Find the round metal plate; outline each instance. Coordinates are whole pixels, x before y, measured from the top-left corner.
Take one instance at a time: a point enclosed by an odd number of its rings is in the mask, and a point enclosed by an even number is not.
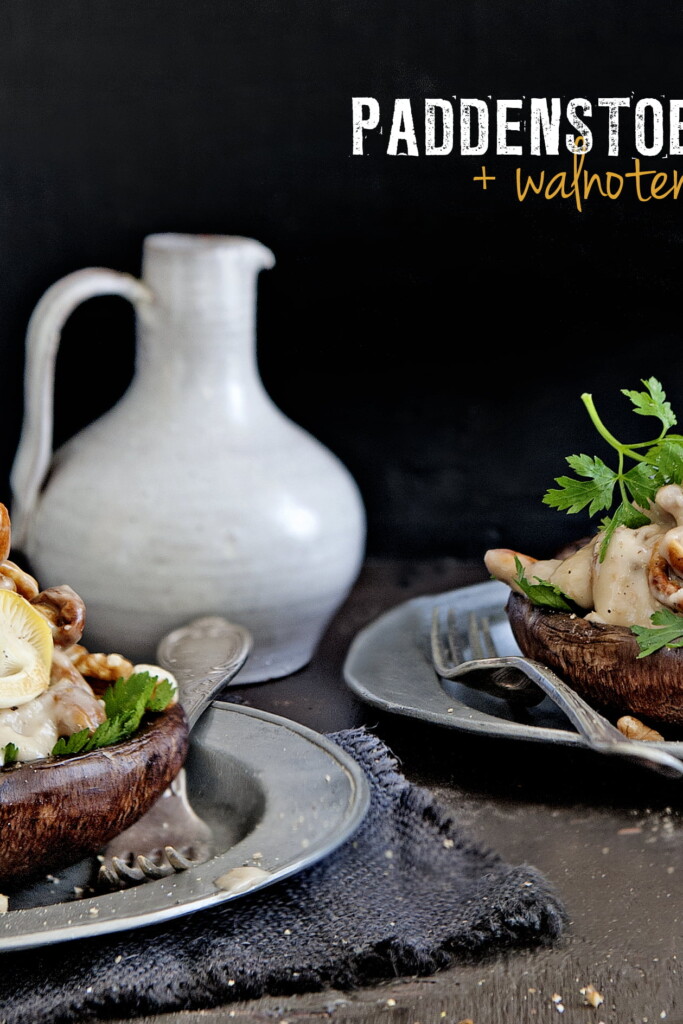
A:
[[[430,633],[433,607],[452,608],[461,620],[473,611],[488,618],[498,655],[520,654],[504,611],[510,588],[498,581],[487,581],[444,593],[414,598],[385,613],[359,633],[351,644],[344,666],[346,684],[364,701],[387,712],[408,716],[450,728],[494,736],[547,743],[587,746],[587,742],[575,730],[566,717],[548,697],[524,712],[524,721],[508,701],[480,692],[462,682],[446,682],[437,676],[431,661]],[[661,742],[661,748],[680,758],[683,754],[683,742]]]
[[[298,872],[329,855],[357,830],[369,806],[369,787],[359,765],[331,740],[301,725],[268,713],[216,701],[204,714],[191,735],[191,749],[186,766],[190,804],[213,828],[216,853],[209,861],[173,875],[116,892],[82,896],[97,865],[87,860],[54,877],[49,877],[9,897],[10,911],[0,917],[0,951],[16,950],[146,926],[240,898],[246,893],[224,890],[215,881],[237,867],[252,866],[262,869],[247,892],[254,891]]]

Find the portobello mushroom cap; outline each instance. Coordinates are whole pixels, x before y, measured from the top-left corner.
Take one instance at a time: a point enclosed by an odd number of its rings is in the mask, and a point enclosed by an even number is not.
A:
[[[584,699],[597,708],[612,715],[634,714],[652,722],[683,725],[683,649],[663,648],[643,658],[638,658],[639,648],[635,637],[627,627],[597,623],[580,617],[535,606],[523,595],[512,591],[505,606],[511,629],[522,654],[547,665],[568,682]]]
[[[183,707],[177,702],[162,712],[150,715],[133,737],[120,743],[84,754],[56,758],[52,757],[0,768],[0,887],[5,890],[48,872],[53,872],[94,854],[146,813],[178,774],[187,756],[189,728]]]

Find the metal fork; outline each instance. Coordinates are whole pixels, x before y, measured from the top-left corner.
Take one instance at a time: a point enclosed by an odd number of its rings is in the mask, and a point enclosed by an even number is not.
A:
[[[207,860],[211,852],[212,830],[191,808],[186,786],[186,773],[184,768],[148,812],[124,832],[112,840],[98,857],[99,865],[97,884],[103,888],[117,888],[167,876]],[[252,636],[245,628],[220,617],[211,616],[197,619],[167,635],[158,646],[157,664],[173,673],[179,684],[179,698],[186,713],[190,731],[217,694],[235,675],[245,662],[252,645]]]
[[[603,753],[624,756],[669,777],[683,777],[683,761],[649,743],[627,740],[620,731],[579,696],[573,689],[551,670],[540,662],[518,655],[499,656],[496,652],[488,619],[473,612],[469,614],[467,632],[472,658],[464,659],[455,611],[447,608],[445,635],[441,622],[441,608],[435,605],[432,615],[431,640],[432,660],[437,674],[444,679],[467,679],[474,687],[514,702],[522,700],[529,702],[528,691],[536,690],[536,697],[547,695],[566,715],[591,748]]]
[[[97,882],[100,887],[117,888],[151,879],[159,879],[203,862],[210,858],[212,831],[209,825],[195,813],[188,798],[186,773],[182,768],[180,773],[148,812],[128,829],[109,843],[104,854],[98,856],[99,866]]]

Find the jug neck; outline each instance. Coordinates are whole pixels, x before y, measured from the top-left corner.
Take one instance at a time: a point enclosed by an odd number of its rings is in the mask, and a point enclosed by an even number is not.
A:
[[[272,267],[275,261],[272,253],[258,241],[238,236],[162,233],[148,236],[144,241],[142,278],[154,293],[159,310],[178,319],[221,320],[237,325],[243,317],[252,315],[255,296],[255,280],[260,270]]]
[[[256,282],[259,271],[274,265],[273,254],[256,240],[235,236],[169,234],[149,235],[144,242],[143,279],[155,298],[153,303],[140,313],[136,376],[155,387],[174,392],[201,386],[204,393],[219,396],[225,401],[239,389],[241,406],[245,388],[257,395],[265,395],[257,369],[256,354]]]

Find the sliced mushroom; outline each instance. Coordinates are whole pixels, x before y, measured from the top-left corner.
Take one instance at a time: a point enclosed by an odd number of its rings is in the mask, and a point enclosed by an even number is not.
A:
[[[59,647],[69,647],[80,642],[85,624],[85,606],[81,597],[68,585],[60,585],[41,591],[31,602],[47,620],[51,627],[55,645]]]

